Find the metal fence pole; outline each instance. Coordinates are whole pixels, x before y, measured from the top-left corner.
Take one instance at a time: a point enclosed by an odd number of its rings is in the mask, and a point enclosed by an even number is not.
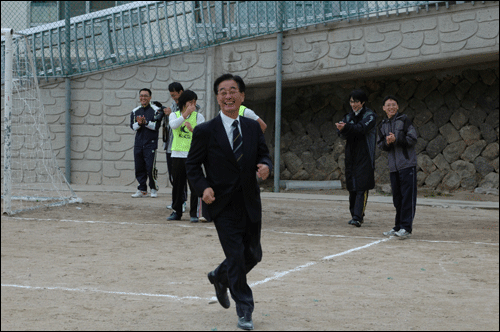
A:
[[[65,51],[66,61],[65,68],[66,66],[65,89],[65,139],[66,143],[65,150],[65,176],[68,183],[71,183],[71,116],[70,112],[71,106],[71,77],[70,79],[71,71],[71,51],[70,44],[71,40],[70,29],[70,2],[65,0]]]
[[[276,77],[276,95],[275,118],[275,130],[274,173],[274,192],[280,192],[280,152],[281,130],[281,108],[282,86],[282,58],[283,46],[282,48],[283,40],[283,3],[277,1],[277,22],[278,26],[277,43],[277,54]]]

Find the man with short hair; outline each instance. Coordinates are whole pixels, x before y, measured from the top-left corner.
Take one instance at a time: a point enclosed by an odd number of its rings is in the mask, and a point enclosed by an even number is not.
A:
[[[374,173],[375,163],[376,133],[376,120],[377,116],[375,112],[365,106],[365,104],[368,99],[363,90],[354,90],[350,93],[349,100],[352,111],[345,116],[343,120],[336,124],[339,136],[346,140],[345,155],[345,170],[346,186],[349,193],[349,207],[352,218],[348,223],[359,228],[364,221],[366,205],[368,197],[368,191],[375,187]]]
[[[188,178],[208,206],[208,212],[214,223],[226,258],[215,270],[208,273],[209,282],[214,285],[218,301],[225,308],[229,308],[230,302],[227,293],[228,287],[235,303],[238,317],[237,327],[248,331],[254,328],[252,317],[254,303],[252,291],[247,282],[247,274],[262,258],[261,237],[262,211],[260,193],[255,174],[264,180],[268,177],[272,164],[262,129],[256,121],[240,116],[239,111],[245,86],[241,77],[225,73],[214,82],[214,89],[221,112],[217,117],[196,127],[193,134],[193,138],[186,165]],[[201,167],[205,168],[206,176]]]
[[[149,177],[149,185],[151,189],[151,198],[157,197],[158,184],[157,182],[156,153],[158,145],[158,135],[163,115],[160,108],[154,105],[150,104],[152,94],[150,89],[144,88],[139,91],[140,105],[132,110],[130,120],[130,126],[135,132],[134,152],[135,172],[136,179],[139,183],[138,189],[136,193],[131,196],[135,198],[147,197],[147,180]]]

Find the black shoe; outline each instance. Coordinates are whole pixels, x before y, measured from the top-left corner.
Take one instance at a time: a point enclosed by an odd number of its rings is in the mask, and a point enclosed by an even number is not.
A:
[[[357,227],[361,227],[362,222],[356,220],[352,220],[350,224]]]
[[[198,222],[198,218],[196,217],[190,217],[190,222],[193,223],[197,223]]]
[[[227,293],[227,287],[223,286],[217,279],[215,275],[214,271],[212,271],[208,273],[208,278],[211,284],[213,284],[215,288],[216,294],[218,301],[221,305],[223,307],[227,310],[230,306],[230,302]]]
[[[167,220],[181,220],[181,216],[178,215],[177,212],[174,211],[168,218],[167,216]]]
[[[350,225],[352,225],[354,220],[352,219],[347,223]]]
[[[245,330],[253,330],[254,328],[253,322],[251,316],[249,315],[245,315],[245,317],[239,317],[237,325],[237,329],[238,328]]]

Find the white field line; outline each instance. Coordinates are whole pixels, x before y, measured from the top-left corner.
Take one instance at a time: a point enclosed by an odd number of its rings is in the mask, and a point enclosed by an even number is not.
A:
[[[165,297],[177,300],[190,299],[216,300],[216,296],[209,299],[194,296],[180,297],[172,295],[164,294],[136,293],[122,292],[105,291],[93,289],[63,288],[65,287],[37,287],[6,284],[1,284],[2,287],[12,287],[30,289],[41,289],[70,291],[87,292],[96,292],[112,294],[139,296],[144,296]],[[72,220],[62,219],[46,219],[32,218],[6,217],[8,218],[24,220],[53,221],[57,221],[81,223],[96,223],[115,224],[138,225],[165,225],[163,224],[151,224],[123,222],[89,221]],[[290,273],[299,271],[306,268],[317,264],[317,262],[309,262],[287,271],[278,272],[273,276],[251,284],[250,287],[254,287],[258,285],[263,284],[269,281],[280,279]],[[369,243],[363,246],[355,248],[333,255],[323,257],[321,260],[329,260],[333,258],[345,255],[392,239],[392,235],[391,237]],[[273,231],[273,232],[291,235],[322,236],[346,237],[348,236],[319,234],[297,233]],[[431,241],[419,240],[419,241],[443,243],[463,243],[456,241]],[[187,227],[199,227],[199,225],[194,226],[178,224],[168,224],[172,226]],[[476,244],[482,244],[499,245],[497,244],[474,242]],[[215,229],[215,226],[205,226],[205,228]]]
[[[172,295],[164,294],[138,293],[122,292],[111,291],[107,291],[95,289],[80,289],[76,288],[54,287],[41,287],[27,286],[7,284],[1,284],[2,287],[9,287],[29,289],[40,290],[60,290],[64,291],[87,292],[93,292],[110,294],[125,295],[137,296],[160,297],[165,297],[177,300],[193,299],[198,300],[211,300],[207,298],[203,298],[195,296],[190,296],[180,297]]]

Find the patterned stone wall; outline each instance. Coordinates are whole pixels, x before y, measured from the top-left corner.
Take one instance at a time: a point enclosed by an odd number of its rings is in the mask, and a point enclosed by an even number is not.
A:
[[[499,70],[498,63],[478,69],[474,68],[389,77],[303,86],[284,89],[283,100],[280,179],[309,180],[344,180],[345,141],[338,137],[334,123],[342,119],[349,110],[348,95],[353,88],[362,88],[369,96],[368,106],[379,114],[378,123],[386,116],[381,107],[383,97],[389,94],[398,96],[401,112],[407,114],[417,128],[418,180],[419,186],[446,191],[451,191],[461,188],[473,190],[477,187],[498,189],[499,177],[498,171],[499,165]],[[386,152],[376,149],[376,183],[381,184],[390,183]],[[273,150],[274,140],[267,140]]]

